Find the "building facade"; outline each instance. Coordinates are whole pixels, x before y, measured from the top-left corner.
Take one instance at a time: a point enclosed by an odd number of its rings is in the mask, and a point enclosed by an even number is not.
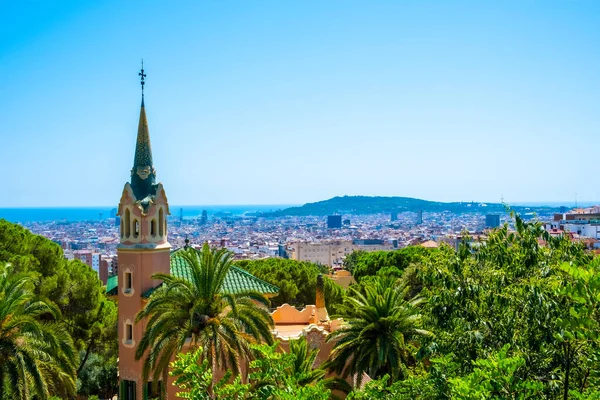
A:
[[[398,246],[383,240],[370,239],[362,240],[333,240],[318,242],[294,242],[289,245],[290,252],[289,257],[294,260],[311,262],[332,267],[341,266],[345,257],[357,250],[366,251],[394,250]]]

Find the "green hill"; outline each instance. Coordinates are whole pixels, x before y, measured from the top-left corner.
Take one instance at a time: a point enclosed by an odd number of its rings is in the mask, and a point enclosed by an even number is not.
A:
[[[503,204],[497,203],[455,202],[446,203],[430,201],[407,197],[356,196],[339,196],[331,199],[312,203],[308,203],[302,206],[288,208],[265,214],[263,216],[320,216],[336,214],[352,214],[356,215],[410,211],[438,212],[447,211],[461,213],[477,212],[481,213],[504,212],[505,208]],[[513,207],[517,212],[524,207]]]

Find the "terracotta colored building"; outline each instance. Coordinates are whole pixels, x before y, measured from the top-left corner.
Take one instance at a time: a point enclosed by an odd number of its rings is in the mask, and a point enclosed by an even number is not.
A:
[[[150,397],[151,386],[142,379],[143,360],[135,361],[135,349],[143,335],[146,325],[145,320],[135,324],[135,316],[144,306],[151,293],[161,285],[161,281],[150,279],[153,273],[169,273],[185,278],[190,270],[178,250],[173,250],[168,240],[167,217],[170,213],[168,200],[163,185],[156,182],[156,172],[153,162],[143,93],[142,98],[134,160],[130,181],[125,184],[116,214],[120,217],[120,243],[117,250],[118,258],[117,275],[107,278],[107,293],[118,298],[119,371],[120,399],[131,400],[143,400]],[[289,339],[306,336],[313,347],[321,348],[318,364],[326,359],[331,349],[332,343],[325,343],[326,336],[340,322],[329,320],[323,299],[317,296],[317,305],[307,306],[302,311],[288,305],[280,306],[272,315],[276,325],[272,334],[281,341],[282,349],[289,349]],[[233,266],[226,277],[223,290],[229,292],[252,290],[260,292],[269,297],[276,296],[279,288],[257,278],[245,271]],[[175,399],[176,389],[170,378],[167,387],[167,399]]]

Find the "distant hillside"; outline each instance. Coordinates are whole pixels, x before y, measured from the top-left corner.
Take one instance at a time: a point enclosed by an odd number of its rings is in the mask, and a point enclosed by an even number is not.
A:
[[[456,202],[449,203],[429,201],[425,200],[406,197],[354,196],[339,196],[331,199],[312,203],[308,203],[302,206],[288,208],[269,213],[263,214],[265,216],[320,216],[336,214],[366,214],[385,213],[423,210],[424,212],[441,211],[448,211],[460,213],[478,212],[482,213],[487,212],[505,212],[504,204],[496,203]],[[517,212],[524,207],[513,207]]]

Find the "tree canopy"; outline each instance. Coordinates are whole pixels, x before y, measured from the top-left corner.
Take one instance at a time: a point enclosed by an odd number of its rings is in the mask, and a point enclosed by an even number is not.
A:
[[[253,275],[280,288],[279,294],[271,300],[272,306],[276,307],[286,303],[291,305],[300,307],[311,304],[315,304],[317,275],[327,273],[329,268],[312,263],[280,258],[267,258],[269,259],[236,261],[236,266],[245,269]],[[325,300],[329,312],[335,312],[343,300],[344,289],[325,276],[324,279]]]
[[[102,359],[94,365],[116,365],[118,348],[117,335],[117,305],[106,297],[104,288],[96,273],[87,265],[78,260],[66,260],[59,245],[43,237],[32,233],[21,226],[0,219],[0,264],[9,263],[14,274],[24,274],[31,278],[32,291],[34,295],[48,300],[49,304],[56,306],[61,318],[62,329],[67,333],[76,350],[75,370],[78,376],[72,379],[80,378],[78,384],[79,392],[86,394],[99,393],[87,385],[88,381],[83,375],[79,376],[85,369],[87,361],[92,353],[95,360]],[[109,369],[111,374],[112,388],[107,390],[110,395],[117,388],[116,369]]]

